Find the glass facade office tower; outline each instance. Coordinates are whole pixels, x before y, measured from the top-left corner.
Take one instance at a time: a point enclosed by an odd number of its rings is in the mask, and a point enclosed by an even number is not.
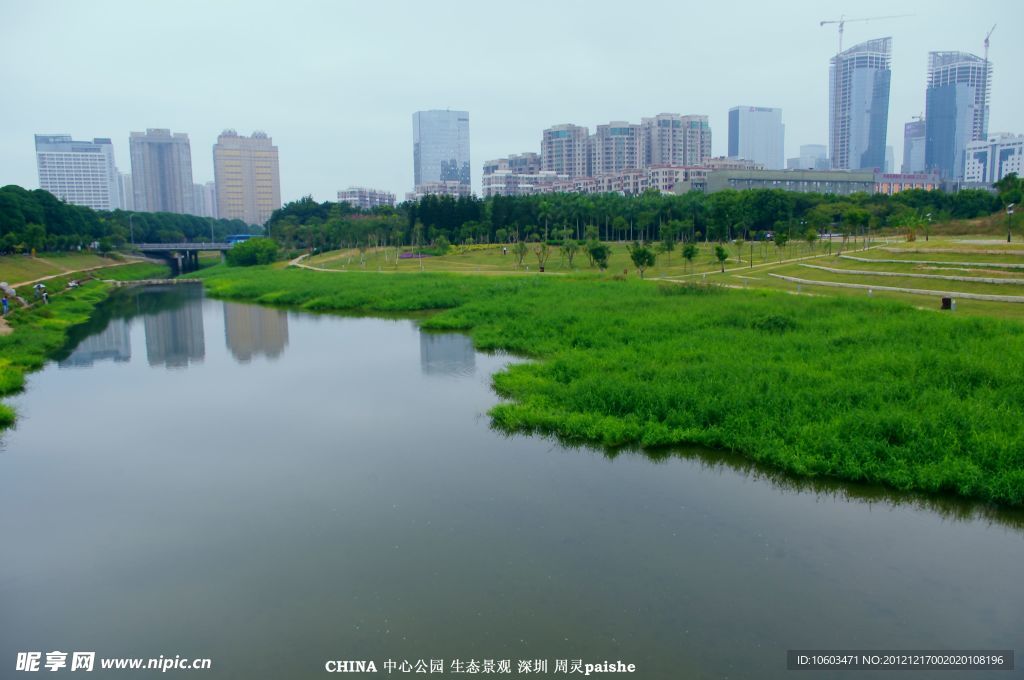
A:
[[[925,119],[926,123],[925,168],[938,172],[944,179],[963,179],[965,166],[964,149],[969,142],[986,139],[987,133],[988,106],[991,77],[991,64],[974,55],[961,52],[929,52]]]
[[[830,147],[832,167],[836,169],[884,169],[891,74],[891,38],[887,37],[864,42],[848,49],[830,59]]]
[[[120,179],[115,163],[111,139],[97,138],[92,141],[73,141],[70,135],[35,135],[35,147],[40,188],[69,203],[88,207],[98,210],[112,210],[123,207],[119,191]]]
[[[469,115],[467,111],[436,110],[414,112],[413,117],[414,167],[414,181],[416,186],[437,182],[455,181],[468,187],[471,186],[470,158]]]
[[[754,161],[763,165],[767,169],[784,169],[784,130],[781,108],[738,106],[730,109],[728,121],[728,157],[733,158],[740,158]]]
[[[190,147],[188,135],[183,133],[172,133],[167,129],[148,129],[144,132],[131,132],[129,138],[132,172],[132,184],[135,210],[146,212],[169,212],[183,214],[192,214],[195,205],[193,187]]]
[[[925,161],[925,150],[926,128],[925,119],[910,121],[904,125],[904,139],[902,172],[908,174],[924,172],[926,168]]]

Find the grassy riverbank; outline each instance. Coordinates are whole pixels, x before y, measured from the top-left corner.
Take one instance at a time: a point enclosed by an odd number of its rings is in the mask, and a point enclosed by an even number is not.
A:
[[[434,274],[323,273],[295,270],[213,268],[202,274],[211,293],[220,297],[294,306],[316,311],[389,312],[442,309],[422,322],[426,328],[467,330],[481,349],[504,349],[541,360],[514,366],[494,377],[495,389],[510,400],[491,410],[494,424],[510,430],[540,432],[605,446],[695,443],[734,451],[795,474],[880,483],[899,489],[950,493],[1011,505],[1024,505],[1024,384],[1024,326],[1009,321],[946,316],[883,300],[810,298],[766,291],[742,291],[673,284],[572,277],[486,277]]]
[[[7,396],[24,388],[25,374],[41,368],[48,358],[64,344],[70,328],[88,321],[95,307],[107,297],[111,286],[99,281],[88,281],[78,288],[61,290],[64,279],[54,279],[47,283],[53,292],[48,305],[37,303],[26,309],[12,305],[12,310],[4,319],[12,330],[8,335],[0,335],[0,396]],[[120,266],[95,272],[96,276],[121,280],[140,279],[167,275],[168,267],[146,263]],[[0,432],[15,423],[15,413],[7,404],[0,404]]]

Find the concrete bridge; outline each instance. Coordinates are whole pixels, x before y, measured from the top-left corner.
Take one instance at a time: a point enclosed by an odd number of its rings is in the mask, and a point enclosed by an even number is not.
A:
[[[135,249],[144,253],[154,255],[170,261],[174,264],[178,274],[198,269],[198,261],[199,253],[203,251],[219,251],[223,254],[232,247],[235,243],[223,242],[198,242],[196,243],[142,243],[132,244]]]

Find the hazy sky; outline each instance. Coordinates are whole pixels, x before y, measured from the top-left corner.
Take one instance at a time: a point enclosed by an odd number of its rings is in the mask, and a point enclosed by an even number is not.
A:
[[[838,48],[836,26],[819,27],[819,19],[908,14],[912,17],[846,24],[844,47],[874,37],[893,36],[893,69],[888,138],[900,166],[904,122],[923,111],[928,50],[959,50],[982,54],[984,34],[997,22],[989,56],[994,68],[989,131],[1024,133],[1024,40],[1024,3],[1019,0],[934,0],[627,2],[514,1],[510,2],[281,2],[0,0],[0,183],[37,187],[33,133],[69,133],[75,138],[112,137],[120,170],[129,172],[128,132],[156,126],[190,134],[194,182],[212,180],[212,148],[221,129],[265,130],[279,147],[283,201],[311,194],[319,200],[335,199],[337,189],[357,185],[389,189],[401,197],[412,188],[412,113],[418,109],[447,108],[469,110],[474,190],[479,191],[483,161],[521,151],[538,151],[542,129],[567,121],[588,126],[668,112],[710,115],[716,156],[727,153],[727,110],[734,105],[777,106],[784,111],[786,157],[796,156],[801,143],[827,143],[828,61]]]

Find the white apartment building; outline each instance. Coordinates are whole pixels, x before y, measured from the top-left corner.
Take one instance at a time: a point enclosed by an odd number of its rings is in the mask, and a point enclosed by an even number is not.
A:
[[[472,192],[469,184],[464,183],[459,180],[450,180],[438,182],[429,182],[417,185],[413,192],[407,192],[405,195],[405,201],[417,201],[428,195],[445,195],[455,197],[471,196]]]
[[[115,164],[112,143],[109,138],[97,138],[90,142],[72,140],[71,135],[60,134],[56,135],[35,135],[35,148],[40,188],[69,203],[85,206],[98,210],[114,210],[122,207],[120,187],[120,175]]]
[[[551,192],[555,184],[571,181],[568,175],[544,171],[533,173],[521,173],[508,170],[500,170],[483,175],[483,197],[496,196],[524,196]]]
[[[364,210],[370,210],[377,207],[394,207],[396,200],[396,194],[382,190],[370,188],[350,186],[348,189],[337,191],[337,197],[339,202],[347,202],[354,207]]]

